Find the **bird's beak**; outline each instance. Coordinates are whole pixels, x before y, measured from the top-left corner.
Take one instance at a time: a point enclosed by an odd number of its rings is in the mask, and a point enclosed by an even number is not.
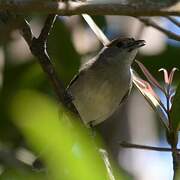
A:
[[[139,48],[145,45],[145,41],[143,40],[136,40],[133,45],[132,44],[133,49]]]
[[[135,49],[139,48],[145,45],[145,41],[143,40],[137,40],[135,41],[129,45],[129,50],[128,51],[130,52]]]

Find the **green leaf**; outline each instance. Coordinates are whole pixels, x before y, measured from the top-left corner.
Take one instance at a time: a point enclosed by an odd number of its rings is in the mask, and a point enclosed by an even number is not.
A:
[[[177,88],[176,93],[174,97],[173,104],[172,103],[171,115],[170,113],[173,123],[173,128],[178,131],[180,127],[180,82]]]
[[[35,91],[28,90],[18,92],[12,100],[10,108],[10,113],[14,120],[15,125],[17,126],[22,133],[28,143],[37,154],[41,154],[42,159],[48,169],[50,179],[57,180],[61,179],[68,180],[101,180],[99,179],[107,180],[111,180],[109,172],[109,166],[105,165],[104,158],[100,152],[98,147],[102,145],[98,140],[93,137],[91,131],[83,126],[78,120],[73,117],[61,106],[47,96]],[[115,179],[125,179],[119,176]],[[107,159],[107,155],[105,158]]]
[[[44,86],[44,82],[46,82],[46,88],[47,86],[47,79],[45,75],[42,71],[40,65],[33,61],[27,61],[23,63],[15,64],[15,65],[6,63],[5,66],[3,73],[3,85],[1,89],[0,90],[0,124],[1,122],[0,131],[0,139],[1,141],[15,144],[18,143],[21,138],[19,132],[16,127],[15,128],[8,113],[9,109],[9,102],[14,94],[19,90],[22,89],[26,88],[31,89],[45,89]],[[16,61],[15,57],[12,61]]]

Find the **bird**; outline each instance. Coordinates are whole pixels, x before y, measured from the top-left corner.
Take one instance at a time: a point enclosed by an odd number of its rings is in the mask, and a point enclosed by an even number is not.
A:
[[[135,58],[139,48],[145,45],[145,40],[136,40],[133,38],[124,38],[120,37],[110,41],[110,43],[103,47],[97,55],[86,63],[84,65],[70,82],[66,89],[66,91],[71,97],[72,102],[76,108],[82,120],[87,127],[91,127],[95,126],[109,118],[117,109],[121,103],[125,101],[129,94],[132,86],[131,66]]]

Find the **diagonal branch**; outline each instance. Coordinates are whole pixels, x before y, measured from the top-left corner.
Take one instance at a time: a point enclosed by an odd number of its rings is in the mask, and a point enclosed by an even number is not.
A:
[[[23,36],[29,46],[30,49],[32,53],[37,59],[43,70],[46,74],[48,76],[49,80],[51,83],[58,98],[59,102],[64,104],[70,110],[78,115],[78,113],[76,109],[69,99],[69,98],[66,93],[65,88],[63,84],[58,77],[54,67],[47,52],[46,45],[47,47],[47,41],[48,35],[49,35],[55,21],[56,17],[56,15],[55,14],[51,14],[49,15],[48,15],[45,22],[40,34],[38,38],[34,37],[34,35],[33,35],[30,27],[27,21],[23,20],[22,26],[20,28]]]
[[[48,35],[49,35],[52,28],[56,19],[56,15],[52,14],[50,14],[46,19],[45,24],[44,22],[44,27],[43,27],[39,36],[38,39],[43,42],[47,42]]]
[[[27,43],[30,49],[32,54],[36,57],[43,70],[49,79],[50,82],[57,96],[59,102],[66,106],[71,112],[73,112],[80,117],[79,114],[76,109],[71,100],[71,97],[66,93],[65,88],[63,84],[58,77],[54,67],[51,61],[46,49],[48,36],[56,18],[56,14],[52,14],[48,15],[40,34],[38,38],[35,37],[28,22],[20,16],[14,14],[9,12],[1,12],[0,15],[0,20],[6,25],[7,25],[12,22],[18,22],[16,23],[16,27],[20,32],[23,37]]]
[[[180,27],[180,23],[177,19],[176,21],[176,18],[169,16],[165,17],[172,22],[174,24],[179,27]]]
[[[174,33],[166,29],[165,29],[157,24],[153,21],[149,19],[145,18],[138,18],[141,22],[148,26],[151,26],[158,30],[162,32],[166,35],[171,39],[173,39],[177,41],[180,41],[180,35]]]
[[[34,37],[32,39],[30,46],[29,46],[32,53],[38,60],[43,70],[47,75],[49,79],[53,85],[55,91],[60,102],[63,101],[63,95],[65,92],[63,84],[58,78],[52,63],[51,62],[50,58],[48,55],[46,48],[46,41],[47,43],[48,34],[49,34],[55,18],[55,15],[48,15],[43,28],[38,38]]]
[[[32,31],[31,30],[29,23],[24,19],[21,19],[21,22],[20,27],[22,28],[19,29],[20,33],[24,38],[28,45],[29,46],[31,46],[32,40],[34,36]]]

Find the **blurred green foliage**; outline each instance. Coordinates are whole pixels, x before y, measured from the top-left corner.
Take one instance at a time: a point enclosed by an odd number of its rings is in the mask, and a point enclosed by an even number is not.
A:
[[[45,175],[41,173],[37,173],[28,171],[22,171],[13,169],[9,169],[7,170],[2,174],[1,175],[1,180],[26,180],[24,179],[29,180],[48,180],[47,176],[45,176]]]
[[[106,169],[106,167],[99,151],[99,149],[101,146],[99,142],[92,136],[92,132],[88,130],[76,119],[68,113],[65,109],[47,96],[46,96],[41,93],[30,90],[25,90],[17,93],[12,100],[10,111],[11,116],[14,120],[14,122],[18,127],[24,136],[28,144],[39,154],[41,154],[41,157],[47,166],[49,171],[48,175],[50,179],[57,180],[61,179],[68,180],[82,180],[91,180],[110,179]],[[122,178],[116,177],[117,180]]]
[[[0,131],[1,141],[8,141],[12,142],[16,144],[16,142],[19,143],[18,138],[19,140],[20,136],[10,119],[8,111],[9,107],[9,102],[14,94],[19,90],[25,88],[33,88],[38,89],[43,87],[43,83],[45,80],[47,85],[47,82],[38,64],[37,64],[33,62],[27,62],[22,64],[16,65],[14,65],[6,63],[5,66],[3,74],[4,79],[3,82],[3,86],[0,92],[0,104],[1,124],[1,129]],[[12,133],[7,133],[7,131],[11,132]]]

